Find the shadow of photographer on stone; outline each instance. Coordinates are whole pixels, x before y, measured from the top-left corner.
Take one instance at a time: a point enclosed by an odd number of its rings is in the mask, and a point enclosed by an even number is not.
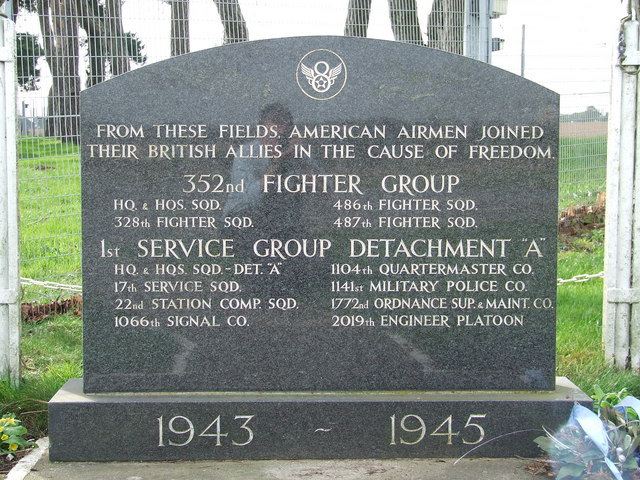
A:
[[[246,234],[237,240],[237,251],[239,256],[253,262],[259,262],[265,257],[274,259],[275,275],[266,274],[256,289],[274,295],[285,295],[295,291],[306,290],[314,279],[318,280],[318,270],[308,267],[309,259],[326,257],[330,246],[330,240],[311,238],[305,209],[307,201],[305,196],[298,193],[296,187],[288,187],[313,178],[321,171],[315,159],[298,148],[299,140],[292,137],[294,119],[289,109],[281,103],[271,103],[262,108],[254,134],[255,138],[239,147],[237,156],[232,163],[231,183],[244,182],[245,192],[233,192],[229,194],[223,212],[224,216],[250,215],[253,227],[245,230]]]

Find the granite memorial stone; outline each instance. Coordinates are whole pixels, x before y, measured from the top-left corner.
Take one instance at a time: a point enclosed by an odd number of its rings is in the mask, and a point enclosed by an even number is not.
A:
[[[572,384],[555,385],[555,345],[558,95],[532,82],[468,58],[398,43],[339,37],[310,37],[254,42],[206,50],[152,65],[88,89],[82,95],[84,379],[69,383],[51,403],[52,458],[62,460],[455,456],[504,433],[563,421],[575,400],[588,401]],[[83,423],[112,414],[133,419],[139,446],[118,450],[107,437],[74,447],[55,445]],[[521,441],[497,442],[480,453],[495,456],[536,451],[530,435]],[[456,390],[470,393],[424,393]]]

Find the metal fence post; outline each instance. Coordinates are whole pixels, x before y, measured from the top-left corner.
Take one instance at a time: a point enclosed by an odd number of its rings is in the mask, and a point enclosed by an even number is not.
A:
[[[621,52],[616,54],[613,66],[611,103],[608,142],[606,235],[605,256],[605,279],[603,329],[603,338],[606,360],[612,366],[640,371],[640,274],[640,207],[637,203],[640,198],[640,162],[636,132],[640,111],[637,70],[640,64],[633,56],[637,56],[639,27],[636,2],[627,0],[623,4],[623,11]]]
[[[15,31],[13,22],[3,16],[0,20],[0,85],[2,89],[0,96],[0,179],[0,378],[10,380],[13,385],[17,385],[20,377],[20,341],[21,313],[20,309],[18,210],[16,145],[16,124]]]

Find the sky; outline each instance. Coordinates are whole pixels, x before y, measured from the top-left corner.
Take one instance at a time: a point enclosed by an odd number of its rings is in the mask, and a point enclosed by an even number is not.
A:
[[[613,44],[617,36],[616,30],[621,17],[619,0],[508,0],[507,14],[492,21],[492,36],[504,39],[503,50],[493,53],[492,64],[520,75],[524,58],[524,76],[562,94],[561,110],[565,113],[585,110],[590,104],[602,111],[608,111],[608,94]],[[274,37],[310,35],[342,35],[347,11],[348,0],[239,0],[248,28],[251,41]],[[145,44],[145,50],[151,61],[168,57],[169,6],[160,0],[123,0],[124,28],[135,31]],[[212,0],[190,0],[192,45],[193,51],[218,45],[222,36],[222,27]],[[393,40],[387,0],[372,0],[369,34],[371,38]],[[425,30],[432,0],[417,0],[421,25]],[[18,25],[18,31],[38,31],[37,18],[23,18]],[[47,83],[46,78],[42,83],[43,91],[28,95],[30,104],[35,108],[39,103],[37,96],[46,96]],[[524,41],[525,47],[522,55],[523,25],[525,29]]]
[[[492,64],[518,74],[521,68],[522,26],[525,25],[525,77],[542,84],[563,95],[563,110],[582,111],[584,105],[593,105],[602,110],[608,110],[612,58],[621,16],[620,0],[509,0],[509,13],[493,22],[493,35],[507,39],[503,51],[494,53]],[[588,95],[595,92],[605,92],[595,95]]]

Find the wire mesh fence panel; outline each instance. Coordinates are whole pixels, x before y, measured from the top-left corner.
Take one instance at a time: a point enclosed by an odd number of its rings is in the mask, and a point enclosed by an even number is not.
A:
[[[280,37],[311,35],[347,35],[399,41],[436,48],[486,61],[491,60],[491,52],[500,46],[501,39],[492,37],[492,20],[508,12],[504,0],[106,0],[15,0],[5,3],[5,9],[16,21],[18,36],[17,66],[20,89],[18,98],[22,276],[38,282],[25,280],[23,301],[47,303],[59,297],[70,297],[81,282],[80,216],[79,91],[129,71],[170,57],[229,43]],[[606,121],[594,114],[593,119],[563,120],[562,180],[579,195],[583,191],[596,191],[604,180],[602,161],[604,139],[600,132]]]
[[[592,105],[586,105],[584,111],[571,114],[562,114],[560,120],[560,152],[559,181],[561,186],[560,209],[572,205],[594,204],[602,197],[601,192],[605,192],[606,177],[608,116]],[[572,95],[565,95],[561,101],[571,101]]]

